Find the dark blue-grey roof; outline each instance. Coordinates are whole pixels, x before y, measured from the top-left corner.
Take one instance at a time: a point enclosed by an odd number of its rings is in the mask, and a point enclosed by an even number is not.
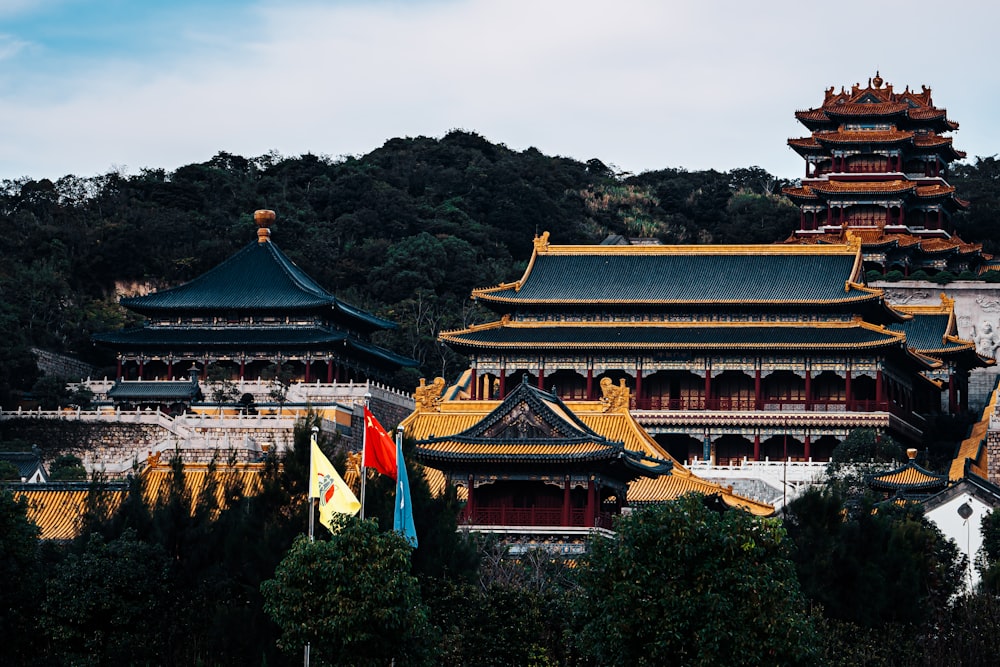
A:
[[[782,325],[765,325],[745,323],[739,325],[695,323],[675,323],[610,326],[599,324],[506,323],[499,322],[441,334],[441,340],[460,347],[482,348],[588,348],[677,349],[693,350],[709,348],[737,349],[822,349],[841,348],[854,349],[893,346],[902,347],[902,336],[880,328],[858,322],[843,323],[837,326],[821,325],[809,322],[801,322],[794,326]]]
[[[784,246],[699,247],[643,246],[554,246],[553,251],[538,252],[520,282],[487,289],[475,290],[473,296],[488,302],[564,304],[807,304],[811,305],[881,300],[881,292],[848,283],[859,279],[857,253],[840,249],[813,248],[791,252]]]
[[[197,381],[118,381],[107,392],[109,398],[119,401],[189,401],[195,399],[201,390]]]
[[[333,309],[332,316],[343,320],[348,327],[364,331],[395,328],[395,324],[342,302],[324,289],[290,260],[270,241],[251,243],[216,267],[187,283],[143,296],[123,298],[121,302],[127,308],[146,315],[201,312],[227,313],[234,312],[269,313]]]

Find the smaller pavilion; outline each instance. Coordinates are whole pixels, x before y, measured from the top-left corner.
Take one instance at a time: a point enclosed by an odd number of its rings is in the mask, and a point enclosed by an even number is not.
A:
[[[417,366],[417,362],[371,342],[371,334],[396,328],[396,324],[351,306],[324,289],[296,265],[272,242],[270,226],[276,218],[272,210],[255,211],[258,238],[216,267],[185,284],[144,295],[122,298],[121,305],[147,318],[141,326],[93,335],[93,339],[117,352],[117,378],[129,380],[173,379],[195,364],[201,369],[202,379],[208,379],[210,366],[221,369],[232,381],[264,376],[272,369],[288,368],[292,380],[337,382],[374,380],[385,382],[400,368]]]
[[[869,476],[867,482],[870,488],[875,491],[884,494],[888,499],[922,500],[945,489],[949,482],[948,475],[934,473],[922,467],[915,462],[917,452],[915,448],[907,449],[908,461],[895,469]]]
[[[459,433],[422,439],[417,442],[414,456],[420,463],[442,471],[450,482],[461,480],[467,487],[467,501],[462,518],[465,523],[477,526],[543,526],[612,528],[612,515],[618,515],[627,504],[628,483],[638,478],[669,474],[673,462],[626,449],[623,443],[598,434],[577,417],[556,395],[531,386],[526,378],[483,419]]]

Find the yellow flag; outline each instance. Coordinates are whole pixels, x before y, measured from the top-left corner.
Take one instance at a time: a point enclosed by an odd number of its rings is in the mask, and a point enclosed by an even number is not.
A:
[[[319,448],[314,438],[311,443],[311,465],[309,498],[319,498],[320,522],[333,532],[332,522],[333,514],[338,513],[353,515],[359,511],[361,505],[354,494]]]

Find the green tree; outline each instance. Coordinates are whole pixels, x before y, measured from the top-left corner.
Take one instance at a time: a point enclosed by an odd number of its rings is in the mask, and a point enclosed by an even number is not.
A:
[[[87,473],[80,458],[74,455],[66,454],[57,457],[50,466],[49,475],[50,480],[55,481],[80,481],[86,479]]]
[[[163,620],[172,618],[171,563],[159,546],[141,542],[131,530],[107,543],[99,535],[92,535],[80,553],[70,552],[48,579],[39,624],[42,635],[47,641],[49,664],[99,665],[104,664],[162,664],[167,654],[169,634],[162,631]]]
[[[40,596],[40,583],[37,555],[39,528],[27,518],[27,502],[23,497],[16,500],[8,489],[0,489],[0,662],[7,664],[29,664],[33,649],[35,602]]]
[[[692,494],[653,508],[638,511],[618,521],[616,537],[595,540],[580,572],[583,647],[602,665],[711,665],[816,664],[817,636],[796,579],[783,529],[777,520],[757,518],[738,510],[717,511],[706,506],[704,497]]]
[[[868,476],[885,470],[892,464],[902,461],[904,454],[902,446],[891,437],[874,429],[853,429],[843,441],[835,447],[826,470],[826,484],[838,494],[847,498],[858,498],[871,493],[867,483]]]
[[[959,554],[957,546],[924,517],[920,507],[912,505],[902,507],[892,502],[875,504],[869,499],[856,500],[845,506],[844,498],[835,491],[812,489],[789,504],[786,522],[788,534],[795,546],[794,558],[802,590],[808,598],[821,605],[827,617],[865,627],[881,628],[894,623],[919,625],[943,617],[950,601],[962,589],[966,560]]]
[[[394,660],[400,665],[433,664],[432,648],[436,644],[426,608],[421,599],[417,579],[409,573],[411,549],[405,539],[394,532],[380,532],[373,520],[347,519],[332,539],[312,541],[301,535],[276,569],[274,579],[261,583],[265,610],[281,629],[280,645],[287,653],[299,653],[308,642],[311,647],[311,658],[318,664],[359,665],[385,665]]]

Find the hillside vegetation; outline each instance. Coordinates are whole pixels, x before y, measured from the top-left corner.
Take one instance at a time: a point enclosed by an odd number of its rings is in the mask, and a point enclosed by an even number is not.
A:
[[[309,274],[342,299],[400,323],[400,329],[378,341],[421,362],[420,372],[396,378],[401,387],[413,386],[418,375],[453,377],[465,362],[435,341],[439,330],[462,327],[485,317],[469,301],[470,289],[518,278],[525,268],[534,234],[548,230],[556,243],[597,243],[610,234],[656,238],[667,243],[769,243],[786,237],[797,225],[797,209],[778,194],[783,183],[757,166],[724,172],[665,169],[633,176],[617,175],[599,160],[579,161],[545,155],[534,149],[517,152],[470,132],[454,131],[442,138],[395,138],[365,156],[333,159],[310,154],[292,158],[273,154],[250,158],[221,153],[206,162],[173,170],[147,169],[134,175],[111,172],[94,178],[24,179],[0,182],[0,223],[5,231],[5,261],[0,268],[0,333],[7,342],[0,350],[0,405],[11,405],[12,393],[30,389],[39,378],[30,350],[31,346],[74,355],[111,373],[111,355],[90,343],[90,334],[124,325],[128,315],[116,304],[120,295],[144,288],[169,286],[196,277],[254,239],[253,210],[266,207],[278,212],[272,239]],[[997,167],[993,157],[956,169],[953,183],[978,205],[958,223],[967,240],[1000,241],[990,221],[997,208]]]

